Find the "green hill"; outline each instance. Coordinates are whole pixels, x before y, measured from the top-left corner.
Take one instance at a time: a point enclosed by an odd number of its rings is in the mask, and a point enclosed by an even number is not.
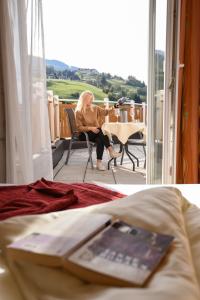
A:
[[[142,82],[133,76],[128,76],[127,80],[122,78],[122,77],[115,75],[114,76],[109,73],[99,73],[97,69],[81,68],[76,68],[72,69],[60,70],[55,69],[54,65],[47,65],[46,71],[48,80],[47,83],[47,88],[52,91],[62,99],[75,99],[79,98],[80,93],[85,90],[91,90],[94,94],[96,99],[101,100],[106,97],[108,97],[110,101],[116,101],[122,97],[127,97],[133,100],[138,103],[145,101],[146,103],[147,88],[144,82]],[[55,62],[62,64],[62,62]]]
[[[70,80],[59,80],[49,79],[51,80],[47,80],[47,86],[48,90],[53,90],[54,95],[58,95],[61,99],[78,99],[80,93],[84,91],[85,90],[89,90],[94,94],[95,98],[95,99],[102,100],[106,97],[107,97],[107,93],[102,92],[102,89],[96,87],[87,83],[78,81]]]
[[[117,90],[119,88],[126,90],[128,92],[137,93],[137,87],[134,87],[130,85],[126,84],[125,80],[114,79],[111,79],[107,81],[113,86],[113,88]]]

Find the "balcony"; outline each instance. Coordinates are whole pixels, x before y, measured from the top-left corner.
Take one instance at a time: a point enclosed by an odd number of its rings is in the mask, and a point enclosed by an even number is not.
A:
[[[50,125],[50,131],[53,148],[54,172],[54,180],[64,182],[83,182],[83,181],[92,183],[119,184],[145,184],[146,180],[146,171],[144,168],[144,154],[140,146],[129,146],[129,149],[135,156],[139,158],[139,167],[136,167],[135,171],[132,170],[132,164],[126,155],[124,156],[123,165],[120,165],[120,157],[117,161],[117,166],[115,167],[112,165],[111,169],[103,172],[92,169],[89,164],[85,175],[85,168],[88,157],[88,153],[87,149],[76,149],[72,150],[68,165],[65,165],[65,163],[69,141],[71,137],[68,120],[64,110],[67,108],[75,108],[77,100],[62,100],[57,96],[53,95],[52,91],[48,91],[48,106]],[[135,104],[135,121],[143,121],[143,113],[142,106]],[[117,118],[113,112],[111,112],[108,117],[110,122],[116,122]],[[106,165],[109,158],[107,153],[105,150],[103,160],[104,164]],[[99,100],[94,103],[100,106],[105,106],[104,101]],[[94,148],[93,155],[93,161],[95,165],[96,153]],[[114,147],[117,152],[119,149],[119,145],[115,143]],[[132,121],[130,114],[128,114],[128,122]],[[128,106],[126,110],[129,110]]]

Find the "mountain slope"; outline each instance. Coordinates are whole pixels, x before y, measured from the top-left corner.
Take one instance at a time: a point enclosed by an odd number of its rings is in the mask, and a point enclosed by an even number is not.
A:
[[[46,59],[46,64],[47,66],[51,66],[54,67],[55,70],[62,70],[69,69],[69,66],[66,64],[60,61],[56,60],[50,60]]]
[[[78,70],[78,68],[73,66],[70,66],[66,64],[65,63],[58,60],[54,60],[46,59],[46,65],[50,67],[52,67],[57,71],[62,71],[67,70],[74,71]]]
[[[90,90],[94,95],[97,100],[101,99],[101,100],[108,96],[101,90],[101,89],[94,86],[86,83],[84,82],[69,80],[47,80],[47,89],[49,90],[53,90],[54,94],[54,95],[58,95],[61,99],[78,99],[80,94],[85,90]]]

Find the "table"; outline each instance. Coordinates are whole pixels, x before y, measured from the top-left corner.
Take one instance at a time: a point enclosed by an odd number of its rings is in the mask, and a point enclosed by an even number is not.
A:
[[[144,136],[144,140],[146,140],[146,126],[144,123],[140,122],[128,122],[124,123],[120,122],[111,122],[107,123],[102,124],[102,131],[104,134],[109,136],[114,135],[117,137],[120,142],[120,152],[124,152],[124,150],[131,161],[133,165],[133,172],[135,169],[135,164],[131,156],[135,157],[136,158],[128,149],[128,138],[133,134],[137,132],[142,132]],[[113,159],[109,161],[108,165],[108,169],[109,169],[110,163]],[[116,159],[115,161],[115,166],[116,164]]]

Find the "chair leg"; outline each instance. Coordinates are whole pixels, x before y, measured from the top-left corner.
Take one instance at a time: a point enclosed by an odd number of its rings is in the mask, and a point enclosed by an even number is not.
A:
[[[92,154],[93,148],[91,145],[88,149],[89,153],[89,155],[86,165],[83,178],[83,182],[85,182],[85,179],[88,166],[89,162],[91,163],[91,168],[94,169],[92,158]]]
[[[113,158],[111,158],[108,162],[108,170],[110,170],[110,166],[111,162],[115,159]]]
[[[94,169],[92,157],[93,148],[92,145],[89,145],[88,147],[88,151],[89,157],[88,158],[88,162],[90,162],[92,170],[93,169]]]
[[[94,169],[92,157],[93,150],[93,146],[91,146],[90,151],[90,160],[91,168]]]
[[[85,179],[87,170],[88,164],[90,160],[90,156],[87,161],[86,166],[84,171],[83,182],[85,182]]]
[[[71,150],[72,146],[72,140],[71,138],[69,145],[67,156],[65,163],[65,165],[67,165],[69,160]]]

